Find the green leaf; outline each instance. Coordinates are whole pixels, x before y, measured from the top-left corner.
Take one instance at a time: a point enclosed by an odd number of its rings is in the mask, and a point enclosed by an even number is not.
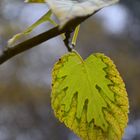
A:
[[[73,51],[73,52],[63,56],[55,65],[52,72],[52,106],[54,110],[56,117],[68,127],[72,130],[80,137],[84,140],[121,140],[123,133],[128,121],[128,100],[127,95],[124,84],[114,64],[109,58],[102,54],[93,54],[84,61],[77,52]]]
[[[51,18],[52,13],[50,9],[46,14],[45,14],[38,20],[24,31],[13,36],[8,42],[9,46],[10,46],[16,41],[25,35],[27,35],[31,33],[36,27],[43,23],[48,21],[49,22],[55,26],[57,25]]]

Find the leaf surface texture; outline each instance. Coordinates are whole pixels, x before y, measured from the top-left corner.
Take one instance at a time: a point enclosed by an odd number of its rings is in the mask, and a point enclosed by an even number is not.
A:
[[[123,81],[120,76],[118,71],[113,63],[109,58],[102,54],[93,54],[89,56],[86,60],[83,60],[77,52],[73,51],[73,52],[63,56],[55,65],[53,69],[52,76],[52,106],[54,110],[56,117],[68,127],[76,133],[81,139],[86,140],[91,140],[95,139],[104,140],[120,140],[122,137],[125,126],[126,127],[128,119],[128,100],[127,95]]]

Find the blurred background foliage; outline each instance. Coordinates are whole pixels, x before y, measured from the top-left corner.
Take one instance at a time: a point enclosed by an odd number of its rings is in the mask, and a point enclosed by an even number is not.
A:
[[[54,117],[50,104],[51,88],[51,70],[54,64],[62,54],[66,53],[67,51],[60,37],[57,37],[46,42],[33,49],[25,52],[17,56],[0,66],[0,140],[73,140],[77,140],[79,139]],[[125,82],[129,97],[130,105],[129,124],[127,128],[123,140],[140,140],[140,87],[139,89],[140,82],[140,7],[140,0],[122,0],[119,4],[103,9],[82,24],[76,48],[81,55],[85,58],[91,53],[102,52],[112,58],[117,66]],[[19,33],[38,19],[48,10],[47,4],[27,4],[22,0],[0,0],[0,50],[3,50],[7,43],[7,40],[11,38],[14,34]],[[44,23],[33,32],[30,37],[46,30],[53,26],[48,23]]]

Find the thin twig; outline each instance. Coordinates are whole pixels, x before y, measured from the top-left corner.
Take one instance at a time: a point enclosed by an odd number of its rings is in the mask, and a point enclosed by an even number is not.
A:
[[[43,43],[43,42],[48,40],[61,34],[65,32],[65,29],[60,30],[58,26],[56,27],[55,27],[47,31],[36,36],[21,43],[9,48],[7,47],[5,47],[5,49],[0,55],[0,64],[1,64],[8,60],[14,56],[23,52],[34,47],[39,44]]]
[[[63,33],[69,32],[69,33],[74,31],[75,28],[82,22],[86,19],[92,15],[89,15],[85,17],[78,17],[75,19],[70,20],[66,25],[62,28],[58,26],[55,27],[49,30],[34,37],[18,44],[12,47],[5,47],[4,51],[0,54],[0,64],[2,64],[8,60],[16,55],[21,53],[36,46],[37,45],[43,43],[43,42],[48,40],[59,35]]]

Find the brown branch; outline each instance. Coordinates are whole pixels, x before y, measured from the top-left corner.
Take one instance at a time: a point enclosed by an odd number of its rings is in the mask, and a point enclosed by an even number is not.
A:
[[[34,37],[23,42],[19,44],[9,48],[7,46],[5,49],[0,55],[0,64],[1,64],[8,60],[14,56],[25,51],[34,47],[39,44],[43,43],[43,42],[48,40],[61,34],[64,33],[66,28],[60,29],[59,29],[58,25],[57,27],[55,27],[49,30]]]
[[[63,28],[59,28],[59,26],[53,28],[32,38],[18,44],[12,47],[5,47],[4,51],[0,54],[0,64],[2,64],[8,60],[16,55],[21,53],[36,46],[37,45],[43,43],[43,42],[48,40],[59,35],[63,33],[69,33],[73,32],[73,31],[76,27],[77,26],[86,19],[92,15],[89,15],[85,17],[78,17],[75,19],[70,20]]]

